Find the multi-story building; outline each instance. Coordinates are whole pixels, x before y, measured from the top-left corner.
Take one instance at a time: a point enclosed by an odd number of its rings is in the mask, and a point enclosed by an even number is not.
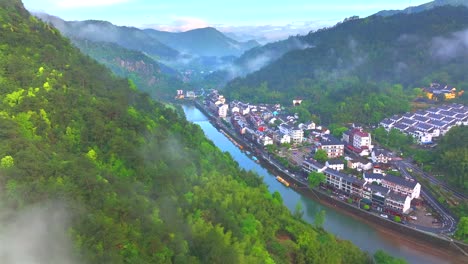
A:
[[[284,123],[279,126],[280,133],[287,134],[290,136],[292,144],[299,144],[303,142],[303,138],[304,134],[303,130],[293,125],[285,123]]]
[[[328,185],[334,188],[355,196],[361,197],[362,195],[363,187],[365,182],[357,178],[340,172],[330,168],[326,168],[323,173],[326,175],[326,181]]]
[[[362,128],[354,128],[344,132],[343,135],[342,139],[347,145],[348,149],[363,156],[367,156],[372,148],[372,142],[370,133],[368,133],[362,130]]]
[[[344,170],[344,162],[340,159],[331,159],[327,161],[325,165],[329,168],[339,171]]]
[[[330,135],[325,135],[327,136],[322,136],[322,140],[319,143],[319,144],[318,148],[326,151],[328,158],[335,158],[343,156],[344,152],[344,143],[340,141],[334,137]]]
[[[372,161],[375,163],[387,163],[392,160],[392,156],[390,152],[384,149],[378,148],[374,148],[371,154]]]
[[[413,180],[407,180],[404,178],[396,176],[389,174],[385,175],[373,173],[364,173],[363,178],[367,183],[371,183],[375,182],[395,192],[405,196],[409,196],[411,200],[415,198],[419,198],[420,194],[421,186],[419,183]]]

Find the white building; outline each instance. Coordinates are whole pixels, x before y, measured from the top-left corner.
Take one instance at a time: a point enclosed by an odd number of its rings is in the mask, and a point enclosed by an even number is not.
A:
[[[228,104],[220,104],[217,106],[218,110],[218,116],[224,118],[227,116],[228,111],[229,107]]]

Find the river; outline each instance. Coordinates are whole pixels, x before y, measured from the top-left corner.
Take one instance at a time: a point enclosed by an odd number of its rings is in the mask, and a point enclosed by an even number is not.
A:
[[[416,246],[416,245],[400,238],[372,224],[364,222],[347,213],[323,205],[300,194],[278,182],[275,177],[260,165],[256,163],[230,141],[211,124],[206,116],[198,109],[192,105],[183,105],[183,109],[188,120],[200,126],[207,137],[215,143],[215,145],[223,151],[229,152],[242,168],[254,171],[261,176],[271,192],[278,191],[281,195],[286,206],[292,211],[294,211],[298,202],[301,204],[304,212],[303,218],[306,222],[314,224],[314,215],[321,210],[326,210],[326,219],[324,225],[324,229],[342,239],[349,240],[363,250],[372,253],[380,249],[385,251],[393,256],[402,258],[411,263],[439,264],[444,263],[452,263],[446,258],[444,258],[439,255],[433,255],[430,248]]]

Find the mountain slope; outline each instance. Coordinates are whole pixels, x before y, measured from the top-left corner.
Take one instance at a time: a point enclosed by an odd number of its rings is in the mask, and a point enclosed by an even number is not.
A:
[[[200,127],[189,123],[176,112],[150,99],[148,95],[137,92],[126,80],[114,77],[108,69],[83,55],[53,28],[29,15],[19,0],[5,0],[0,2],[0,125],[0,225],[0,234],[2,263],[196,263],[370,263],[368,256],[346,241],[339,240],[319,228],[314,228],[291,216],[277,193],[271,194],[258,176],[241,170],[229,155],[222,152],[206,139]]]
[[[384,115],[409,110],[408,101],[412,94],[411,90],[401,91],[401,100],[378,100],[370,98],[371,94],[378,96],[386,92],[396,91],[393,84],[400,84],[407,88],[421,87],[435,81],[447,83],[456,87],[467,87],[468,81],[465,73],[468,66],[468,46],[466,42],[468,23],[468,8],[447,6],[411,15],[400,14],[388,17],[376,16],[344,22],[330,28],[311,33],[300,38],[312,47],[304,50],[295,50],[288,53],[273,63],[248,76],[234,80],[226,86],[226,92],[235,98],[252,98],[252,92],[258,100],[290,102],[291,98],[298,96],[308,100],[310,112],[318,113],[329,122],[377,122]],[[398,98],[393,95],[387,95],[391,98]]]
[[[95,42],[84,40],[72,39],[73,44],[79,48],[84,53],[106,66],[119,76],[131,79],[141,91],[148,93],[152,98],[159,99],[164,99],[173,98],[177,89],[185,89],[185,84],[180,80],[182,78],[178,72],[164,65],[157,62],[140,52],[126,49],[116,44],[105,42]]]
[[[217,57],[232,56],[239,56],[245,51],[259,45],[256,41],[239,42],[228,37],[214,28],[209,27],[205,28],[196,29],[178,33],[159,31],[151,29],[145,29],[144,32],[165,44],[181,52],[201,56],[213,56]]]
[[[376,15],[385,16],[389,16],[397,14],[402,13],[408,14],[421,12],[426,11],[432,9],[436,7],[448,5],[455,6],[464,6],[468,7],[468,0],[436,0],[431,2],[417,6],[411,7],[409,7],[403,10],[384,10],[377,13],[376,14]]]
[[[164,59],[168,60],[178,58],[179,52],[172,48],[149,36],[139,29],[131,27],[116,26],[108,22],[104,21],[91,20],[83,21],[65,21],[57,17],[48,15],[43,13],[34,14],[45,22],[50,23],[60,31],[64,35],[73,39],[80,39],[89,40],[95,42],[108,42],[117,44],[127,49],[143,52],[156,59]]]
[[[254,72],[271,63],[290,51],[309,47],[309,45],[301,40],[299,36],[290,36],[288,39],[271,43],[248,50],[238,58],[231,63],[226,65],[221,69],[205,77],[205,82],[216,87],[223,86],[229,81],[237,77],[242,77],[250,73]]]

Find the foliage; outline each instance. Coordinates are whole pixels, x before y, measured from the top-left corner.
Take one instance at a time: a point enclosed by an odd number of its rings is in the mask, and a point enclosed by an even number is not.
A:
[[[366,210],[370,210],[370,206],[367,204],[365,204],[363,208]]]
[[[325,183],[326,181],[326,177],[323,173],[315,172],[310,172],[308,176],[309,187],[312,188],[318,187],[321,183]]]
[[[468,190],[468,148],[468,126],[458,126],[452,128],[440,141],[435,151],[437,170],[443,172],[447,180],[450,184],[466,191]]]
[[[127,80],[115,77],[104,67],[84,56],[53,28],[30,17],[19,1],[0,1],[0,93],[2,97],[23,90],[21,100],[0,102],[0,157],[4,157],[2,161],[0,188],[1,209],[8,208],[21,211],[34,204],[42,204],[51,201],[63,201],[64,210],[74,214],[66,228],[66,234],[73,243],[73,255],[83,263],[289,263],[366,263],[370,258],[355,246],[293,218],[278,194],[271,194],[258,176],[251,172],[241,170],[229,154],[222,152],[206,139],[201,128],[186,121],[174,110],[152,100],[148,95],[135,91]],[[288,242],[281,241],[278,234],[287,234]],[[10,218],[6,216],[1,219],[2,223]]]
[[[325,163],[328,159],[328,155],[326,151],[322,149],[318,149],[314,155],[314,159],[321,163]]]
[[[177,72],[149,57],[140,51],[128,50],[116,44],[105,42],[94,42],[89,40],[85,40],[77,38],[72,38],[73,44],[77,46],[81,51],[104,65],[113,71],[117,75],[132,80],[131,87],[139,87],[140,90],[150,94],[153,98],[166,100],[175,96],[177,89],[184,89],[188,88],[181,81],[182,77]]]
[[[468,23],[468,9],[461,7],[451,7],[447,6],[415,14],[401,14],[389,17],[373,16],[361,19],[351,20],[332,27],[313,32],[296,39],[314,48],[292,50],[259,70],[242,78],[236,78],[227,84],[225,90],[226,96],[235,99],[244,99],[250,102],[257,102],[289,104],[294,97],[304,98],[305,107],[312,113],[319,115],[323,124],[355,122],[366,124],[379,122],[383,117],[398,113],[402,113],[411,110],[410,102],[420,95],[420,90],[413,89],[428,85],[432,82],[439,82],[457,87],[468,87],[468,80],[464,70],[468,67],[467,53],[464,48],[460,52],[447,54],[444,50],[445,42],[456,43],[461,40]],[[274,50],[271,46],[266,46],[263,51]],[[257,53],[261,53],[261,47]]]
[[[403,264],[407,263],[405,260],[397,258],[394,258],[383,251],[381,250],[379,250],[374,253],[374,263],[377,264]]]
[[[454,235],[455,235],[455,239],[456,238],[465,242],[465,244],[468,240],[468,217],[461,217],[459,222],[457,226],[457,229]]]
[[[314,219],[314,225],[319,228],[323,228],[323,224],[325,223],[326,212],[325,210],[321,210],[315,214]]]
[[[396,216],[398,215],[394,216],[394,219],[393,220],[398,223],[402,222],[401,221],[401,220],[400,216]]]

